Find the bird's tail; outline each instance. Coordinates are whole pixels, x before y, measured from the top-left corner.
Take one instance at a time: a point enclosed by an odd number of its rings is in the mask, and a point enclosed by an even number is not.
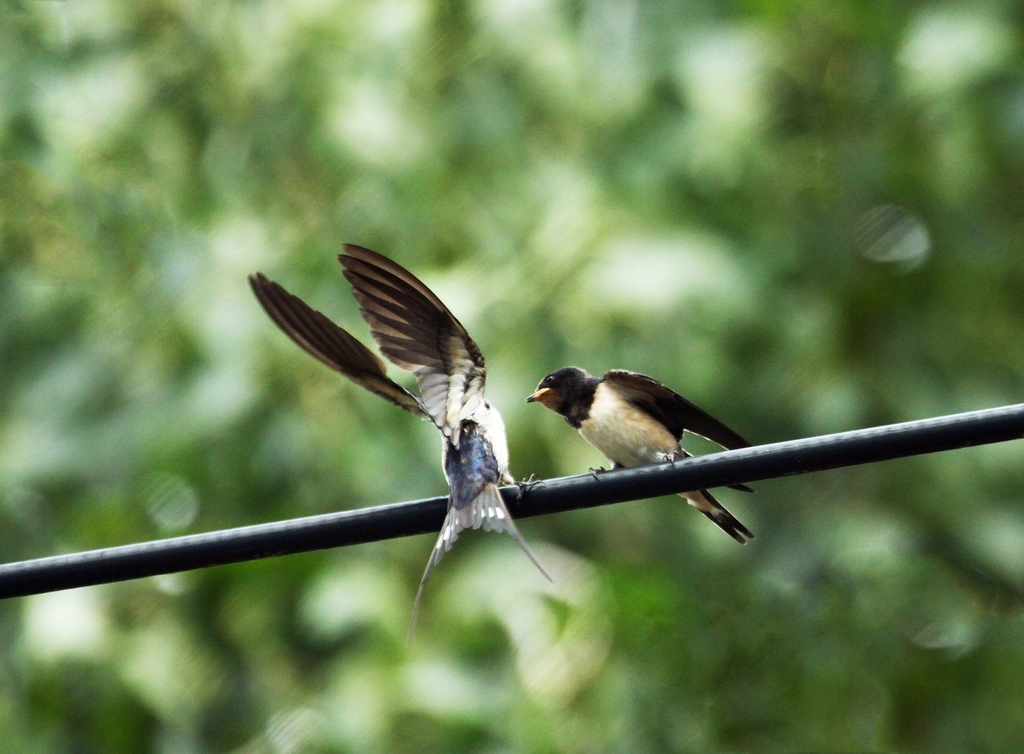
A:
[[[451,548],[464,529],[480,529],[507,533],[517,542],[527,556],[545,578],[551,583],[551,578],[541,565],[519,532],[495,484],[489,482],[470,504],[460,508],[450,505],[442,528],[431,554],[423,574],[414,603],[407,639],[411,639],[425,585],[433,569]]]
[[[753,534],[737,519],[706,489],[692,492],[678,493],[680,497],[685,498],[690,505],[696,508],[720,528],[741,544],[746,544],[746,540],[755,538]]]

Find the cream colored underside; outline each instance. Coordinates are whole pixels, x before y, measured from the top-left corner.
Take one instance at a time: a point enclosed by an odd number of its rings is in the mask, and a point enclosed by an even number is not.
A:
[[[623,400],[612,390],[601,384],[597,388],[588,418],[580,427],[579,432],[584,439],[599,450],[610,460],[623,467],[630,467],[669,460],[679,447],[674,437],[660,424],[647,414]]]

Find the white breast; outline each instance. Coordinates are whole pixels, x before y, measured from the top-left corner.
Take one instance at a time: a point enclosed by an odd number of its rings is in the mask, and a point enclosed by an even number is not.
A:
[[[507,444],[505,425],[501,416],[497,409],[492,408],[489,403],[484,402],[482,407],[475,412],[472,419],[478,423],[490,441],[502,477],[508,479],[509,455]]]
[[[668,460],[679,446],[672,434],[649,415],[625,401],[615,391],[602,384],[597,388],[588,418],[582,424],[579,431],[584,439],[599,450],[610,460],[624,468]]]

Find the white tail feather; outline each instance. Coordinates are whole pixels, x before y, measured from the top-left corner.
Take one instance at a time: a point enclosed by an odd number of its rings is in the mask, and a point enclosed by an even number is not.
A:
[[[481,529],[488,531],[505,532],[513,538],[531,561],[548,581],[552,582],[551,578],[543,568],[522,537],[506,507],[495,484],[488,484],[469,506],[461,509],[450,506],[442,527],[423,574],[415,599],[407,637],[407,644],[411,639],[417,618],[424,587],[432,570],[452,547],[464,529]]]

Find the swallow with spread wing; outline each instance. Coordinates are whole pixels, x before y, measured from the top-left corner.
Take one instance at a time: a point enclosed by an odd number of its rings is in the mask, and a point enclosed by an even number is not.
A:
[[[346,331],[259,272],[249,278],[254,294],[273,321],[304,350],[361,386],[413,414],[433,422],[442,434],[442,465],[450,490],[447,514],[421,580],[414,604],[409,633],[414,625],[424,587],[434,567],[466,528],[505,532],[515,540],[546,579],[550,579],[518,531],[498,491],[498,483],[515,483],[508,470],[509,459],[504,425],[500,414],[484,397],[486,366],[478,347],[447,307],[419,280],[398,264],[368,249],[347,244],[339,260],[361,306],[360,311],[382,353],[396,365],[415,374],[420,394],[416,396],[389,378],[383,361]]]
[[[581,436],[610,460],[613,468],[630,467],[685,458],[691,456],[679,444],[685,431],[702,436],[728,449],[747,447],[751,444],[725,425],[655,379],[639,373],[623,370],[611,370],[599,379],[576,367],[565,367],[549,374],[539,383],[535,392],[527,398],[527,402],[537,402],[563,416],[568,424],[579,431]],[[706,490],[678,493],[740,544],[755,536]],[[733,485],[735,489],[753,493],[746,485]]]

